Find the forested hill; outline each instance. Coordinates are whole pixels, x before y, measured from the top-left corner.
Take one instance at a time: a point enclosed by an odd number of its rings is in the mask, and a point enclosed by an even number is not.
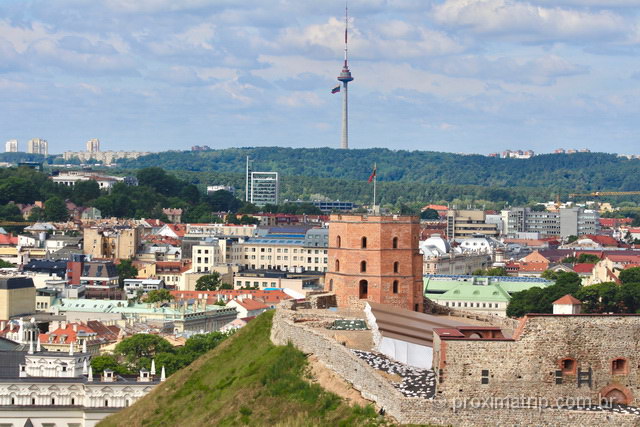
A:
[[[395,151],[381,148],[340,150],[327,148],[298,148],[261,147],[257,148],[239,148],[204,151],[164,152],[126,161],[122,166],[134,169],[157,166],[172,170],[244,173],[246,155],[254,159],[254,170],[276,171],[285,176],[295,176],[365,180],[369,177],[374,163],[378,164],[378,179],[382,181],[409,181],[415,183],[450,185],[476,185],[490,187],[545,187],[571,191],[614,190],[640,190],[640,160],[630,160],[603,153],[547,154],[524,160],[516,159],[502,159],[483,156],[421,151]]]

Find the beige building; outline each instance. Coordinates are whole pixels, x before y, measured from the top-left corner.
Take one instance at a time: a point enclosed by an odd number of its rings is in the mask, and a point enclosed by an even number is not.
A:
[[[497,237],[499,233],[497,224],[491,223],[486,223],[486,216],[484,210],[460,210],[450,209],[447,214],[447,236],[448,240],[469,238],[479,234],[487,236]]]
[[[123,227],[112,227],[108,228],[96,227],[84,228],[84,253],[90,255],[94,258],[125,259],[135,257],[143,230],[142,226],[134,227]]]
[[[12,277],[8,278],[0,278],[0,319],[7,320],[13,317],[30,314],[35,312],[36,291],[32,279],[25,277]]]
[[[212,223],[213,224],[187,224],[185,238],[197,238],[208,237],[229,236],[250,237],[255,235],[258,226],[252,224],[248,225],[240,225]]]
[[[48,143],[46,140],[39,138],[33,138],[27,142],[27,153],[36,154],[48,155]]]
[[[110,164],[119,159],[133,159],[150,154],[152,153],[147,152],[123,151],[96,151],[72,152],[68,151],[63,154],[64,161],[74,158],[78,158],[80,161],[87,162],[92,159],[102,162],[106,164]]]
[[[327,272],[328,254],[327,247],[306,247],[304,241],[287,241],[280,239],[257,238],[238,242],[232,246],[232,260],[234,264],[240,265],[247,269],[298,271],[316,271]]]
[[[273,288],[286,288],[300,293],[304,295],[307,292],[322,290],[324,286],[324,275],[315,272],[303,273],[260,271],[243,270],[234,274],[234,289],[238,289],[252,287],[258,287],[258,289]]]

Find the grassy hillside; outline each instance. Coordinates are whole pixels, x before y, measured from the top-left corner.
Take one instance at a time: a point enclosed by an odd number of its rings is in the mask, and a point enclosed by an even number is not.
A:
[[[319,386],[305,380],[307,362],[305,355],[292,346],[275,346],[270,342],[269,337],[273,312],[267,312],[260,316],[214,350],[201,357],[188,367],[176,373],[152,392],[132,406],[104,420],[99,426],[151,426],[268,425],[318,425],[325,426],[378,425],[383,422],[372,407],[350,407],[337,395],[325,391]]]

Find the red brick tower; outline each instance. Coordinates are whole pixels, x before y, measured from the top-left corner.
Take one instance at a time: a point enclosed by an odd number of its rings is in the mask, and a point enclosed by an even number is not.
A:
[[[366,300],[422,312],[423,308],[423,259],[418,250],[420,225],[418,217],[402,216],[331,215],[329,226],[328,272],[325,281],[325,289],[336,294],[338,307],[361,307]]]

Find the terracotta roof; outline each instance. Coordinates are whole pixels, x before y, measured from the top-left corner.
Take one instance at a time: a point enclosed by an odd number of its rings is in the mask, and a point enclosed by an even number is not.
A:
[[[582,236],[588,238],[597,243],[603,246],[617,247],[619,246],[619,242],[617,240],[610,236],[602,235],[596,235],[590,234],[588,235]]]
[[[87,326],[75,323],[76,324],[67,324],[66,329],[59,328],[51,332],[39,334],[40,342],[44,344],[51,344],[55,343],[64,344],[74,343],[77,342],[77,336],[80,331],[84,332],[90,335],[98,335],[95,331]],[[77,330],[76,332],[74,329],[74,325]]]
[[[596,264],[591,263],[577,263],[572,268],[574,272],[579,273],[591,273]]]
[[[246,309],[250,311],[255,310],[267,309],[270,307],[260,302],[250,298],[245,298],[243,299],[236,299],[232,300],[227,303],[228,304],[232,301],[234,301]]]
[[[566,305],[580,305],[581,303],[582,302],[569,294],[566,295],[553,302],[553,304]]]
[[[0,234],[0,245],[9,245],[14,246],[18,244],[18,236],[14,236],[11,234]]]

